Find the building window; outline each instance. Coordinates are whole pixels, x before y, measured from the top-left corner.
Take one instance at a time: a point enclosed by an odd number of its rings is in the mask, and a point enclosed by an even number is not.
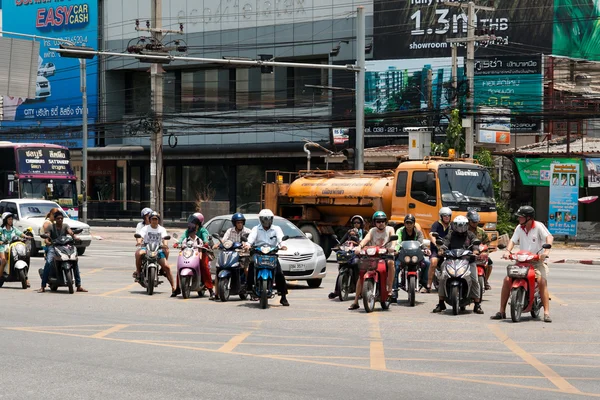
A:
[[[204,191],[206,186],[206,170],[204,166],[182,166],[182,201],[197,201],[198,197],[204,195]]]
[[[236,169],[236,199],[237,211],[244,213],[258,213],[260,210],[260,200],[261,188],[265,171],[263,167],[254,165],[239,165]]]
[[[231,73],[229,69],[205,69],[193,71],[183,71],[181,74],[181,101],[183,110],[188,111],[198,110],[199,111],[220,111],[232,109],[234,103],[231,98],[232,93],[231,86],[235,83],[231,78]]]
[[[133,71],[135,72],[127,72],[125,80],[125,114],[146,114],[151,107],[151,93],[150,74],[143,72]]]

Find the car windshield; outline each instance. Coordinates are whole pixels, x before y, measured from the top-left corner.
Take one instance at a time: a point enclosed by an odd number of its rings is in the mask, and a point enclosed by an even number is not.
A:
[[[274,221],[274,225],[281,228],[284,236],[288,235],[290,239],[307,239],[303,232],[298,229],[295,225],[285,219],[275,218]],[[251,218],[247,220],[245,226],[250,229],[251,229],[259,224],[259,220],[257,219]]]
[[[55,203],[28,203],[19,205],[22,218],[45,218],[52,208],[57,208],[65,214],[65,218],[68,218],[62,209]]]
[[[474,203],[495,204],[492,181],[488,171],[484,169],[477,169],[453,167],[451,168],[440,168],[439,175],[440,188],[442,195],[442,201],[445,206],[448,205],[464,203]]]

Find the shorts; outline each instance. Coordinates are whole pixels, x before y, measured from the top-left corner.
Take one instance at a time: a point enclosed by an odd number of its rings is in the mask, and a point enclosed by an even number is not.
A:
[[[547,280],[549,271],[548,266],[546,263],[540,262],[536,262],[538,263],[534,263],[534,264],[536,279],[543,278]]]
[[[158,252],[158,260],[165,258],[166,258],[164,251],[161,248]],[[143,247],[139,250],[146,251],[147,251],[146,247]]]
[[[8,245],[0,245],[0,253],[7,253],[8,251]]]

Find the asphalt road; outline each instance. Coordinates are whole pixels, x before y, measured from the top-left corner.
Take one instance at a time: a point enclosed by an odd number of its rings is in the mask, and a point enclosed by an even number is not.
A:
[[[0,291],[3,308],[0,332],[0,398],[17,399],[45,398],[76,399],[201,398],[222,399],[259,398],[296,399],[349,399],[380,398],[474,399],[491,398],[563,399],[585,396],[600,397],[600,267],[562,264],[551,265],[550,280],[552,325],[526,318],[520,323],[491,321],[488,317],[497,311],[500,283],[507,263],[498,262],[492,278],[493,290],[486,293],[483,316],[467,312],[458,316],[430,314],[438,299],[435,294],[418,294],[416,308],[407,307],[405,301],[385,312],[347,311],[348,304],[326,299],[338,271],[335,263],[328,263],[329,275],[320,289],[310,289],[302,282],[290,284],[289,308],[280,306],[276,297],[268,310],[260,310],[257,302],[235,300],[225,303],[210,302],[205,298],[171,299],[167,282],[151,298],[132,280],[133,240],[111,239],[94,242],[80,261],[83,283],[90,293],[69,295],[64,289],[56,293],[34,294],[40,281],[36,271],[42,264],[41,257],[33,260],[30,290],[18,289],[18,284],[6,284]]]

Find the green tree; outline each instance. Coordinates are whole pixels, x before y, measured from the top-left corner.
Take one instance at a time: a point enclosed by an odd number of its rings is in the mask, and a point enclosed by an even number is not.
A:
[[[457,155],[463,154],[465,150],[465,138],[458,109],[454,109],[451,113],[449,123],[446,132],[446,140],[442,143],[437,144],[432,142],[432,154],[440,154],[444,156],[448,156],[448,149],[454,149]]]

